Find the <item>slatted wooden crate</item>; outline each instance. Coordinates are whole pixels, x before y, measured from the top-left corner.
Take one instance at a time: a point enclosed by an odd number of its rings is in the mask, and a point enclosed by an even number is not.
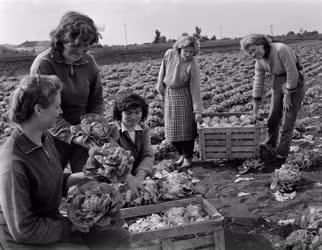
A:
[[[136,217],[147,216],[156,213],[160,213],[167,209],[174,207],[182,207],[187,206],[190,204],[200,204],[209,216],[210,220],[183,225],[137,233],[131,233],[132,249],[137,250],[174,250],[195,249],[206,250],[210,249],[219,250],[225,250],[225,243],[223,225],[223,216],[215,209],[213,205],[199,195],[195,196],[196,197],[150,205],[121,209],[121,217],[127,221]]]
[[[200,156],[200,160],[228,159],[235,159],[254,158],[259,157],[259,146],[260,136],[262,125],[258,124],[255,124],[250,126],[215,127],[214,128],[208,127],[206,128],[199,125],[198,126],[199,144]],[[220,116],[226,116],[226,117],[234,115],[239,116],[245,113],[208,113],[203,115],[204,117],[209,116],[209,117]]]

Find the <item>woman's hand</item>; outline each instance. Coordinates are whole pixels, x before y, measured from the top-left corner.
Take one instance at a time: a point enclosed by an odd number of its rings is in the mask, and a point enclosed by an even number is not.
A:
[[[69,175],[67,179],[66,184],[67,189],[74,185],[79,185],[77,184],[81,185],[86,183],[91,179],[89,179],[86,177],[85,177],[83,172],[76,172],[78,173],[73,173]]]
[[[126,180],[126,182],[129,186],[130,189],[132,193],[133,194],[138,197],[140,196],[139,189],[143,189],[143,186],[141,181],[137,178],[130,174],[129,174]]]
[[[293,108],[291,100],[291,95],[287,94],[285,94],[283,100],[283,109],[287,112],[289,111],[292,106]]]
[[[90,144],[86,142],[85,141],[83,137],[84,136],[77,136],[73,138],[72,141],[73,143],[81,146],[88,149],[90,148]]]
[[[253,103],[252,117],[252,121],[250,122],[255,123],[256,123],[256,122],[258,118],[258,116],[259,104],[256,102]]]
[[[164,102],[164,94],[158,94],[159,99]]]
[[[197,112],[195,115],[195,122],[198,123],[202,123],[203,122],[201,113]]]

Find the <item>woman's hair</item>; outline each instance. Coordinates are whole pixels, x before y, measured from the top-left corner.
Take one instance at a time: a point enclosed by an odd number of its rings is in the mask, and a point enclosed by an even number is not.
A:
[[[174,43],[173,48],[179,55],[180,53],[182,48],[192,47],[194,50],[194,56],[198,54],[200,50],[200,43],[198,39],[196,37],[187,35],[188,36],[183,36],[181,37]]]
[[[90,45],[97,43],[102,36],[98,31],[98,29],[91,18],[86,15],[74,11],[70,11],[63,15],[56,29],[50,32],[50,37],[52,42],[51,47],[61,52],[64,50],[63,43],[74,42],[76,43],[81,42],[89,42]]]
[[[113,119],[119,121],[123,120],[122,119],[122,112],[130,110],[130,109],[141,108],[142,112],[142,117],[141,121],[147,120],[146,119],[148,115],[148,109],[149,107],[147,103],[144,98],[137,94],[132,91],[134,90],[128,89],[123,89],[125,90],[121,90],[117,93],[113,108]]]
[[[34,108],[36,104],[40,105],[43,108],[48,108],[54,101],[56,96],[60,91],[62,87],[62,84],[58,77],[54,75],[38,75],[34,76],[27,76],[23,78],[15,91],[13,92],[9,109],[9,119],[17,124],[20,124],[28,120],[32,116],[34,112]]]
[[[268,54],[270,49],[270,45],[272,41],[269,37],[263,34],[251,34],[242,38],[240,41],[241,50],[244,51],[246,51],[250,46],[255,45],[262,45],[264,46],[265,54],[266,55]]]

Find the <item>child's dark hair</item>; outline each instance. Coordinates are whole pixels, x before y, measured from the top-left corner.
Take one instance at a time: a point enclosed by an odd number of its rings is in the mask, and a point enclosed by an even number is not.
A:
[[[34,76],[27,76],[22,79],[17,89],[12,93],[11,100],[9,110],[9,119],[16,124],[20,124],[26,121],[31,117],[34,112],[34,108],[36,104],[40,105],[43,108],[47,108],[54,102],[56,95],[61,91],[62,84],[58,77],[54,75],[38,75]]]
[[[122,119],[122,112],[130,110],[130,109],[141,108],[142,112],[142,117],[141,121],[145,121],[148,115],[148,111],[149,107],[147,103],[144,98],[130,90],[125,90],[127,91],[119,91],[117,94],[116,101],[114,102],[113,111],[113,119],[119,121],[123,120]]]

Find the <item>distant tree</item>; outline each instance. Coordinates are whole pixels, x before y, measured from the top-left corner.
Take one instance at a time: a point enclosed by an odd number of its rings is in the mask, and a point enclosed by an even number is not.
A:
[[[164,36],[160,36],[160,43],[166,43],[167,42],[167,38]]]
[[[216,35],[214,35],[209,39],[212,40],[217,40]]]
[[[175,43],[177,41],[174,39],[169,39],[168,38],[167,43]]]
[[[182,36],[186,36],[190,35],[186,32],[182,33]]]
[[[153,43],[160,43],[160,39],[161,33],[159,30],[155,30],[155,37],[153,41]]]
[[[289,37],[295,36],[296,35],[295,32],[291,31],[289,31],[286,36]]]
[[[210,40],[209,39],[207,35],[204,35],[200,37],[199,41],[202,42]]]
[[[202,31],[200,27],[196,26],[195,29],[195,34],[194,32],[193,36],[196,37],[199,41],[201,37],[201,31]]]

